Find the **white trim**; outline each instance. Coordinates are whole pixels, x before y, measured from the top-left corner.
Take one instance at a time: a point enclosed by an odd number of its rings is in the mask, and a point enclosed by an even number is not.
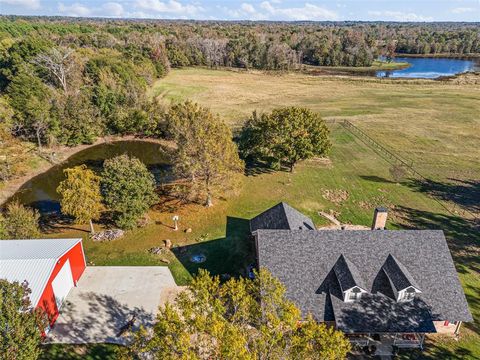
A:
[[[52,267],[49,272],[49,274],[46,278],[45,282],[41,285],[43,285],[42,288],[43,289],[40,295],[35,304],[32,302],[32,307],[37,307],[40,300],[46,288],[55,268],[58,263],[59,259],[68,253],[74,247],[80,242],[81,243],[82,239],[80,238],[76,238],[78,239],[70,239],[73,240],[79,240],[76,242],[70,247],[60,256],[56,258],[54,263]],[[83,246],[81,245],[82,249],[82,254],[83,252]],[[84,259],[84,264],[85,262],[85,257],[83,257]],[[72,276],[73,278],[73,273]]]

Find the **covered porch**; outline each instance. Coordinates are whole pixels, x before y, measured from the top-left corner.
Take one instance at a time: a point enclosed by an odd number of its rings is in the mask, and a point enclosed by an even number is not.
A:
[[[372,345],[386,344],[400,348],[418,348],[422,349],[425,337],[425,333],[385,333],[381,334],[367,333],[362,334],[356,333],[354,334],[348,334],[346,335],[350,342],[354,345],[361,347]]]

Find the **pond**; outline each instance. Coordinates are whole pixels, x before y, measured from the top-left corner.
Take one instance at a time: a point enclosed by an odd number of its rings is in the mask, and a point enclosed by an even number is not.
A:
[[[93,170],[99,173],[102,168],[104,160],[123,154],[127,154],[139,158],[148,168],[154,175],[158,184],[165,179],[170,171],[169,158],[167,150],[161,145],[153,142],[143,141],[117,141],[110,143],[106,143],[90,147],[75,154],[60,164],[53,167],[47,171],[33,178],[24,184],[8,201],[17,200],[23,204],[34,207],[41,213],[60,212],[59,198],[56,189],[61,181],[64,179],[63,170],[78,165],[84,164]]]
[[[465,59],[443,58],[424,58],[402,57],[396,57],[393,62],[406,62],[410,64],[410,67],[403,69],[387,71],[380,71],[376,72],[376,77],[405,78],[423,78],[432,79],[444,76],[450,76],[469,71],[480,71],[480,59]]]

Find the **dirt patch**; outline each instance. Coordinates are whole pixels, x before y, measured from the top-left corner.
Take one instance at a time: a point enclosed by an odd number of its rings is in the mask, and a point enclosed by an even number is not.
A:
[[[349,199],[349,194],[346,190],[338,189],[331,190],[327,189],[325,189],[322,194],[323,198],[337,205],[339,205]]]

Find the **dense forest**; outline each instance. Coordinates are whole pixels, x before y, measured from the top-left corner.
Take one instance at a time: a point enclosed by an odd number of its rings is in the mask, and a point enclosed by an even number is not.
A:
[[[290,70],[298,68],[303,64],[330,66],[369,66],[380,54],[391,58],[397,53],[424,54],[448,53],[457,55],[480,53],[480,37],[478,24],[458,23],[415,24],[411,23],[307,23],[167,21],[46,18],[11,17],[0,17],[0,179],[7,179],[15,173],[15,163],[5,150],[20,139],[34,142],[41,148],[46,145],[59,144],[74,145],[93,142],[97,137],[110,134],[133,134],[157,137],[168,135],[163,121],[165,109],[147,97],[148,86],[156,79],[165,75],[171,68],[196,65],[215,67],[223,66],[272,70]]]

